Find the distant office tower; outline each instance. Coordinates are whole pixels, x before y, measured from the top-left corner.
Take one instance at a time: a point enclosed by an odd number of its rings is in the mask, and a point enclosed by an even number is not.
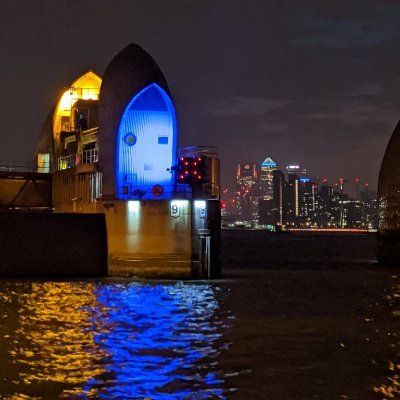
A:
[[[291,172],[288,177],[288,183],[286,186],[286,193],[287,213],[286,218],[287,222],[292,225],[296,225],[299,214],[299,177]]]
[[[273,206],[274,223],[277,225],[283,225],[284,219],[283,221],[284,211],[284,193],[285,181],[284,174],[279,170],[273,170],[273,200],[274,208]]]
[[[318,186],[314,182],[306,181],[301,181],[300,191],[301,195],[300,210],[300,215],[307,221],[311,221],[316,210],[316,197]]]
[[[305,175],[307,174],[307,170],[303,168],[303,169],[297,164],[290,164],[292,165],[288,165],[286,168],[288,174]]]
[[[331,211],[332,207],[333,207],[334,197],[334,188],[326,185],[322,185],[320,189],[321,196],[323,200],[326,207],[326,210]]]
[[[273,197],[273,171],[277,170],[277,166],[275,162],[268,156],[260,165],[260,182],[261,198],[265,200],[271,200]]]
[[[258,201],[256,201],[257,195],[257,189],[256,185],[258,176],[257,173],[257,168],[255,164],[245,163],[247,164],[238,164],[236,179],[236,189],[237,211],[242,220],[249,221],[256,219]]]

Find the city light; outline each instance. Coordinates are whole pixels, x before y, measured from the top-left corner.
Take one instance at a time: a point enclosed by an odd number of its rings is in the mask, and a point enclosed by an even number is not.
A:
[[[357,198],[354,199],[344,192],[344,188],[349,189],[348,178],[340,177],[332,186],[328,186],[328,179],[316,176],[312,178],[304,175],[307,171],[298,164],[290,164],[286,167],[287,175],[283,174],[276,166],[272,168],[269,156],[264,162],[258,165],[246,163],[238,165],[237,174],[236,198],[234,202],[224,199],[225,205],[229,205],[224,213],[224,217],[228,218],[236,217],[239,223],[253,227],[273,225],[279,225],[281,229],[301,228],[314,229],[340,229],[344,228],[353,229],[367,229],[377,224],[377,212],[376,193],[368,190],[368,186],[366,182],[364,191],[357,190]],[[360,178],[356,178],[353,183],[358,184]]]

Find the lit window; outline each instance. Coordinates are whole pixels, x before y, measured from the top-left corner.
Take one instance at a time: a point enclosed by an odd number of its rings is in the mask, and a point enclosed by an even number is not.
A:
[[[132,133],[127,133],[124,139],[126,144],[130,146],[131,146],[135,145],[137,140],[136,136]]]

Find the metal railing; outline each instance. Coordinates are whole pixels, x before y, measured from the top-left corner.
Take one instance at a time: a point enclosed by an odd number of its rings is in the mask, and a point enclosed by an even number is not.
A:
[[[83,150],[82,152],[67,156],[59,157],[57,161],[57,170],[62,170],[69,169],[75,167],[80,164],[89,164],[98,162],[98,153],[97,149],[89,149],[87,150]]]
[[[1,162],[0,165],[0,171],[12,172],[16,171],[21,172],[36,172],[36,169],[33,162]]]
[[[183,147],[179,148],[179,156],[186,157],[190,157],[207,156],[211,158],[217,158],[218,156],[218,148],[213,146],[191,146],[187,147]]]

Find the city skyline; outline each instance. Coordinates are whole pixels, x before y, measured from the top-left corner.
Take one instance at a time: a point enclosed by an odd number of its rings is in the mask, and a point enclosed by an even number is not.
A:
[[[232,228],[239,227],[259,228],[273,230],[301,228],[300,229],[320,228],[325,229],[349,228],[354,229],[376,229],[378,220],[377,193],[369,189],[368,184],[362,187],[358,178],[352,182],[342,178],[332,186],[326,180],[308,175],[306,169],[298,165],[288,165],[285,169],[277,165],[271,157],[267,157],[263,162],[258,164],[242,163],[238,164],[236,174],[236,187],[234,192],[229,192],[226,188],[223,192],[222,199],[224,226]],[[352,184],[356,195],[352,198],[343,190],[348,184]]]
[[[3,0],[0,5],[1,36],[0,49],[2,56],[0,80],[4,94],[0,114],[4,131],[0,140],[0,161],[30,161],[42,126],[48,113],[48,104],[53,102],[61,89],[89,68],[103,75],[107,61],[119,49],[132,42],[138,43],[155,56],[169,79],[181,137],[180,146],[203,144],[218,147],[222,163],[222,180],[224,185],[233,186],[232,171],[245,154],[250,163],[261,160],[266,152],[277,155],[275,162],[286,165],[293,160],[331,180],[350,174],[367,182],[375,190],[380,165],[386,145],[399,118],[399,39],[398,21],[400,16],[400,5],[389,1],[365,1],[361,8],[358,1],[336,2],[253,1],[245,3],[239,1],[147,2],[110,1],[37,2]]]
[[[307,165],[301,165],[296,162],[291,162],[285,165],[275,162],[276,157],[268,155],[262,162],[251,162],[247,160],[241,160],[236,167],[236,171],[238,171],[239,165],[253,165],[261,168],[263,164],[266,160],[270,160],[278,170],[283,171],[286,175],[289,173],[294,173],[296,174],[320,185],[325,185],[334,187],[339,185],[341,181],[344,185],[344,193],[346,193],[353,198],[357,198],[360,190],[369,190],[376,193],[377,188],[373,186],[370,182],[364,180],[359,176],[353,176],[349,175],[343,176],[337,176],[337,178],[331,181],[324,176],[319,175],[317,171],[310,171],[307,167]],[[225,188],[231,191],[235,189],[224,185]],[[330,176],[334,176],[333,172]]]

